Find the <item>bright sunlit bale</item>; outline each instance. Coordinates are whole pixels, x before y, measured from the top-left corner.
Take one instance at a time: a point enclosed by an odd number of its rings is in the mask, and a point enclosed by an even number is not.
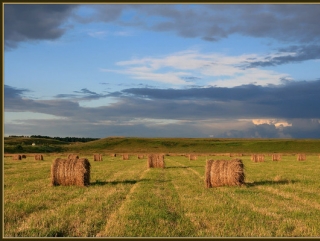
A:
[[[240,186],[245,184],[245,179],[244,166],[241,159],[235,159],[233,160],[206,160],[205,179],[205,184],[207,188],[225,186]]]
[[[43,155],[41,154],[36,154],[34,157],[35,160],[43,160]]]
[[[87,158],[75,159],[66,159],[56,158],[53,162],[51,166],[51,185],[56,186],[60,185],[63,186],[73,186],[71,185],[80,186],[88,186],[90,183],[90,167],[91,167],[90,163]]]
[[[305,161],[306,159],[306,154],[297,154],[297,160],[300,161]]]
[[[102,161],[102,155],[100,154],[94,154],[93,157],[94,161]]]
[[[164,155],[162,154],[149,154],[148,156],[148,160],[147,162],[148,168],[165,168]]]

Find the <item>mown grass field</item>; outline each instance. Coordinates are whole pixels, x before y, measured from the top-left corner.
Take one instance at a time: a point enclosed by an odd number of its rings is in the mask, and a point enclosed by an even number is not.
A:
[[[250,160],[250,155],[240,157],[245,165],[246,185],[242,187],[233,187],[205,188],[204,179],[206,159],[232,159],[232,157],[220,156],[202,156],[193,162],[182,156],[165,156],[166,168],[147,168],[147,159],[138,159],[136,155],[131,155],[129,160],[122,160],[120,156],[114,157],[103,155],[103,162],[93,162],[93,155],[79,156],[88,158],[91,164],[91,179],[89,187],[63,186],[50,187],[50,170],[52,161],[60,155],[44,154],[44,161],[36,161],[31,155],[17,162],[7,155],[3,160],[4,182],[4,237],[169,237],[320,237],[320,159],[318,155],[307,155],[307,161],[298,161],[294,155],[283,156],[281,161],[272,161],[270,156],[265,156],[265,162],[256,163]],[[65,153],[60,156],[66,157]]]

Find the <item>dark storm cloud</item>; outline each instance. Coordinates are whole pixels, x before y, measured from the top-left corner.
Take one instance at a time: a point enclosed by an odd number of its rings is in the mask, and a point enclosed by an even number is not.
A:
[[[292,46],[285,48],[280,48],[277,54],[281,54],[281,56],[273,57],[266,57],[265,60],[261,61],[250,62],[246,67],[248,68],[253,67],[261,67],[274,66],[284,64],[300,62],[308,60],[320,59],[320,45],[308,45],[304,46]]]
[[[320,80],[316,81],[302,82],[291,82],[278,86],[261,86],[247,85],[230,88],[215,87],[207,88],[196,88],[179,90],[175,89],[159,89],[139,88],[127,89],[120,92],[108,93],[107,95],[113,97],[117,97],[118,101],[109,105],[95,108],[88,108],[80,107],[78,103],[79,98],[67,100],[34,100],[23,98],[18,94],[10,94],[13,88],[5,87],[5,111],[30,111],[56,115],[59,116],[77,116],[87,119],[93,118],[97,120],[124,118],[128,119],[137,118],[165,119],[184,120],[200,120],[214,118],[242,118],[246,119],[253,118],[320,118]]]
[[[31,112],[48,114],[64,118],[56,120],[27,120],[24,125],[12,122],[5,125],[6,132],[20,134],[14,131],[28,127],[32,135],[42,130],[44,135],[48,129],[54,131],[59,130],[62,134],[80,130],[82,137],[91,132],[89,136],[100,137],[111,135],[138,136],[187,136],[192,137],[207,136],[212,133],[216,137],[265,137],[276,138],[281,137],[304,138],[320,138],[320,111],[319,102],[320,80],[310,82],[290,82],[278,87],[272,86],[264,87],[251,85],[231,88],[216,88],[180,90],[131,89],[108,94],[112,96],[118,97],[118,101],[105,106],[95,107],[80,107],[78,99],[62,100],[33,100],[22,96],[29,90],[5,86],[5,112]],[[231,120],[242,119],[263,119],[266,118],[280,118],[288,121],[293,126],[277,128],[273,125],[256,125],[252,123],[248,126],[230,126]],[[214,127],[203,125],[202,121],[207,120],[226,119]],[[143,119],[160,120],[175,120],[177,123],[166,123],[158,125],[153,121],[144,123]],[[84,90],[81,92],[93,92]]]
[[[75,102],[70,101],[58,100],[34,100],[23,96],[23,92],[28,92],[31,90],[21,89],[5,85],[4,92],[4,111],[13,112],[23,112],[28,111],[37,113],[41,113],[54,115],[59,116],[66,116],[70,115],[74,111],[79,111],[79,104]]]
[[[79,91],[72,91],[77,94],[59,94],[54,97],[57,98],[64,98],[78,100],[90,100],[103,98],[111,96],[108,94],[99,94],[95,92],[91,91],[86,88],[84,88]],[[113,93],[112,95],[114,95]]]
[[[172,108],[177,104],[178,113],[185,108],[190,111],[193,110],[196,116],[205,116],[207,117],[220,116],[236,118],[245,118],[245,116],[252,118],[259,118],[263,117],[274,118],[298,118],[302,117],[309,118],[319,118],[320,116],[320,85],[320,80],[315,81],[303,81],[295,82],[291,81],[279,86],[266,86],[266,87],[251,85],[246,85],[230,88],[217,87],[203,88],[179,89],[163,89],[135,88],[123,90],[123,93],[128,94],[140,98],[147,98],[153,100],[158,103],[166,103],[172,100]],[[211,114],[207,114],[209,109]],[[170,103],[167,107],[170,109]]]
[[[11,48],[17,47],[18,43],[22,41],[43,40],[53,40],[61,37],[68,29],[62,26],[70,15],[73,9],[77,8],[79,5],[61,4],[4,4],[4,31],[5,47],[10,49]]]
[[[19,42],[33,40],[56,39],[60,37],[68,30],[62,26],[70,18],[83,24],[91,22],[113,22],[120,25],[141,28],[153,31],[166,32],[171,32],[180,36],[190,38],[200,38],[209,41],[216,41],[234,34],[263,38],[271,38],[276,40],[288,42],[315,43],[320,40],[320,29],[319,24],[320,4],[208,4],[192,5],[184,4],[179,6],[171,4],[119,4],[85,5],[93,10],[92,14],[86,17],[78,15],[73,11],[80,5],[66,4],[5,4],[5,47],[16,47]],[[130,10],[131,17],[124,19],[122,17],[125,10]]]
[[[6,85],[4,85],[4,89],[5,97],[8,99],[17,98],[21,98],[25,92],[30,92],[30,90],[26,89],[21,89],[13,87]]]
[[[137,20],[144,28],[162,32],[167,31],[173,32],[183,37],[193,38],[198,37],[210,41],[216,41],[222,38],[225,38],[232,34],[238,34],[255,37],[265,37],[283,41],[302,42],[315,42],[320,40],[320,29],[319,24],[320,8],[320,4],[224,4],[192,5],[185,5],[178,9],[175,5],[160,5],[134,5],[132,8],[136,10]],[[152,16],[156,16],[161,18],[153,24],[144,20]],[[131,24],[134,24],[132,19],[130,19]]]

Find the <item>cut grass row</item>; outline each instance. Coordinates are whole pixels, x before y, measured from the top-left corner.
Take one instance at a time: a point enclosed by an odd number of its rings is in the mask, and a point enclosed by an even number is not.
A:
[[[147,159],[133,159],[124,161],[119,157],[103,157],[103,162],[94,162],[92,158],[88,158],[91,164],[91,183],[89,187],[50,187],[50,167],[54,156],[44,156],[44,161],[35,161],[32,157],[19,161],[14,161],[8,156],[4,160],[4,237],[50,237],[54,236],[75,237],[91,237],[95,236],[118,237],[318,237],[320,233],[320,197],[319,156],[309,156],[306,161],[300,162],[293,156],[284,156],[280,162],[269,161],[258,163],[251,162],[249,155],[242,158],[245,167],[246,187],[223,187],[206,189],[204,183],[205,157],[200,157],[195,161],[190,161],[184,156],[165,156],[166,168],[162,169],[147,169]],[[214,157],[214,159],[231,159],[224,157]]]

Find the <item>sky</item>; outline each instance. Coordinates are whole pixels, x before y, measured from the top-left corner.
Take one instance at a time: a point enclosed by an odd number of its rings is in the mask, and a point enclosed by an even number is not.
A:
[[[4,82],[4,135],[42,135],[54,137],[81,137],[104,138],[112,136],[139,137],[233,138],[320,138],[320,4],[144,4],[4,4]]]

